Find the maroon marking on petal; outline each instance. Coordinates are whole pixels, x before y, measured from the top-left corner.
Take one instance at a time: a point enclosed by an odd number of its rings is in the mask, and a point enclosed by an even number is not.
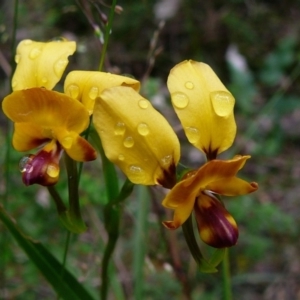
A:
[[[171,189],[176,183],[176,166],[174,160],[167,169],[163,169],[163,172],[160,178],[157,179],[157,183],[166,188]]]
[[[195,203],[195,214],[201,238],[204,242],[213,247],[218,248],[222,248],[234,246],[237,242],[239,233],[238,232],[238,228],[233,218],[232,217],[219,200],[209,197],[210,201],[208,206],[207,200],[208,198],[205,199],[206,202],[205,205],[201,205],[201,198],[198,198]]]
[[[31,154],[22,158],[19,165],[22,176],[23,183],[26,185],[39,184],[44,186],[48,186],[56,184],[59,178],[59,161],[61,154],[61,149],[58,144],[57,147],[52,151],[48,152],[43,149],[35,155]],[[48,173],[48,169],[49,167],[57,169],[57,176],[51,177]]]

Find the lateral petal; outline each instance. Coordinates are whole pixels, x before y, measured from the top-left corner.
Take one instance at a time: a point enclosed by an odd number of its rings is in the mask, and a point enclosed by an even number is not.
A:
[[[64,89],[65,93],[71,97],[80,101],[86,108],[89,112],[90,116],[93,112],[96,97],[99,97],[103,90],[109,88],[116,86],[127,86],[131,87],[138,92],[140,88],[140,82],[132,78],[113,74],[104,72],[92,71],[71,71],[67,76],[64,85]]]
[[[62,147],[73,160],[80,161],[80,162],[87,161],[91,161],[96,159],[97,155],[96,151],[89,143],[89,142],[74,132],[69,132],[60,130],[56,130],[55,134],[59,142],[59,143]]]
[[[236,126],[234,118],[233,109],[235,101],[232,95],[225,87],[211,68],[206,64],[190,60],[186,60],[175,66],[170,72],[167,83],[171,96],[173,106],[180,120],[189,141],[196,147],[201,150],[211,159],[216,158],[217,154],[221,153],[231,146],[235,137],[236,131]]]
[[[236,177],[231,177],[233,178],[228,178],[219,180],[209,183],[206,187],[207,190],[211,190],[215,193],[226,196],[234,196],[243,195],[254,192],[258,189],[258,185],[255,181],[250,183],[241,179]]]
[[[194,207],[195,199],[190,196],[191,195],[185,195],[188,196],[183,199],[178,199],[177,203],[181,204],[175,208],[174,213],[173,220],[171,221],[165,221],[164,220],[163,225],[169,229],[176,229],[182,225],[188,218],[191,214]],[[163,205],[165,206],[164,202]]]
[[[97,99],[95,105],[93,121],[96,129],[101,139],[105,153],[108,159],[120,167],[121,169],[133,183],[148,185],[160,184],[166,187],[170,187],[174,185],[176,181],[175,174],[175,167],[179,160],[180,152],[180,148],[178,138],[169,124],[163,116],[157,111],[153,107],[149,101],[141,96],[133,88],[120,86],[107,89]]]
[[[47,43],[33,41],[28,39],[20,42],[17,48],[17,53],[15,59],[17,67],[12,80],[12,87],[14,91],[37,87],[44,87],[51,90],[61,78],[62,75],[68,63],[68,57],[74,53],[76,49],[76,43],[72,41],[63,40],[47,42]]]

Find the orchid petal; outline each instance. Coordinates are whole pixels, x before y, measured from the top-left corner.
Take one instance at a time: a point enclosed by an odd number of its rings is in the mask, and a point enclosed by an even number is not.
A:
[[[182,225],[188,218],[191,214],[194,206],[195,200],[196,199],[191,197],[188,197],[184,198],[184,201],[181,199],[177,202],[182,204],[179,204],[174,211],[173,221],[165,221],[164,220],[163,225],[169,229],[176,229]],[[182,195],[177,195],[180,196]]]
[[[95,160],[97,156],[95,149],[83,138],[76,133],[74,132],[69,132],[58,130],[55,133],[55,134],[60,144],[70,157],[74,160],[82,162],[84,161],[88,161]]]
[[[206,187],[206,189],[218,194],[226,196],[235,196],[248,194],[253,192],[257,190],[258,188],[258,184],[254,182],[250,183],[241,179],[236,177],[231,177],[233,178],[229,178],[223,179],[209,183]]]
[[[64,89],[65,93],[71,97],[80,101],[92,115],[96,98],[99,97],[103,90],[109,88],[116,86],[127,86],[131,87],[138,92],[140,87],[140,82],[132,78],[108,73],[104,72],[90,71],[71,71],[67,76],[64,85]]]
[[[171,71],[169,75],[167,84],[171,95],[173,106],[180,120],[189,141],[196,147],[204,152],[211,159],[216,158],[217,154],[221,153],[231,146],[235,137],[236,131],[236,125],[234,119],[233,109],[235,101],[232,95],[225,87],[211,68],[207,65],[202,63],[189,60],[176,65]]]
[[[179,160],[180,152],[180,148],[178,138],[164,117],[152,107],[151,103],[140,95],[133,88],[120,86],[106,89],[96,101],[95,105],[93,121],[96,129],[101,139],[105,153],[108,159],[120,167],[121,169],[133,183],[148,185],[160,184],[166,187],[172,187],[175,183],[175,166]]]
[[[62,75],[68,63],[68,56],[73,54],[76,49],[76,43],[74,42],[63,40],[47,42],[48,43],[37,42],[30,40],[22,40],[17,47],[17,53],[15,58],[17,65],[17,67],[12,80],[12,87],[14,91],[37,87],[44,87],[51,90],[61,78]]]
[[[25,90],[16,91],[4,98],[2,106],[4,113],[13,121],[19,123],[32,123],[50,130],[56,127],[62,127],[68,130],[80,133],[86,129],[89,123],[89,116],[87,111],[82,104],[69,97],[64,94],[47,90],[43,88],[34,88]]]
[[[44,133],[41,127],[36,125],[37,124],[29,123],[15,123],[14,126],[14,131],[12,144],[13,144],[14,149],[21,152],[30,150],[35,148],[51,140],[51,138],[44,136]]]
[[[197,199],[194,209],[201,239],[206,243],[211,246],[217,248],[221,248],[230,247],[236,244],[238,237],[238,228],[236,223],[232,216],[228,212],[220,201],[214,197],[210,197],[202,193]]]

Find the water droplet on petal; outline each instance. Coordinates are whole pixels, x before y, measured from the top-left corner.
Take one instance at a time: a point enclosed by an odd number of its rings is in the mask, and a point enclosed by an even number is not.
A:
[[[54,65],[54,70],[55,74],[59,77],[61,77],[63,72],[65,68],[68,63],[68,60],[66,59],[59,59]]]
[[[15,57],[15,62],[18,64],[20,62],[21,56],[20,54],[16,54]]]
[[[125,158],[126,157],[122,154],[119,154],[118,156],[118,160],[123,161]]]
[[[79,94],[79,89],[78,85],[74,84],[72,84],[68,86],[67,91],[66,91],[69,96],[74,99],[78,99],[77,98]]]
[[[46,172],[50,177],[54,178],[58,177],[59,173],[59,171],[60,171],[58,166],[55,164],[49,164],[47,168]]]
[[[148,100],[142,99],[140,100],[139,100],[138,104],[140,108],[145,109],[147,109],[149,105],[149,104]]]
[[[215,91],[217,92],[212,92],[210,93],[210,97],[213,107],[214,110],[217,115],[221,117],[226,117],[230,115],[232,113],[235,101],[233,97],[229,92],[223,91]]]
[[[185,130],[186,135],[190,143],[195,144],[200,138],[199,130],[195,127],[186,127]]]
[[[97,87],[92,87],[89,92],[89,94],[88,94],[90,99],[95,100],[99,93],[99,88]]]
[[[125,138],[123,142],[123,144],[126,148],[130,148],[133,147],[134,143],[134,141],[133,137],[129,136]]]
[[[123,135],[125,132],[126,128],[124,123],[123,122],[119,122],[117,123],[116,124],[114,130],[115,135]]]
[[[173,157],[172,155],[167,155],[161,159],[162,164],[163,166],[168,165],[170,165],[172,161]]]
[[[140,167],[136,165],[131,165],[130,164],[129,169],[130,172],[135,174],[139,174],[143,172],[143,169]]]
[[[147,136],[149,133],[149,128],[147,124],[145,123],[140,123],[137,128],[139,134],[143,136]]]
[[[34,48],[30,51],[29,56],[30,59],[34,59],[40,55],[41,51],[41,50],[37,48]]]
[[[72,138],[74,137],[68,136],[66,136],[66,138],[65,136],[61,142],[62,146],[66,149],[72,148],[71,147],[74,139]]]
[[[185,94],[181,92],[176,92],[171,95],[173,105],[177,108],[181,109],[186,108],[189,102],[189,99],[186,94]]]
[[[19,169],[21,173],[28,172],[28,173],[32,172],[33,168],[33,167],[30,162],[32,161],[33,157],[33,155],[27,155],[23,157],[22,157],[19,163]]]
[[[48,81],[49,80],[45,77],[43,77],[41,81],[42,81],[43,84],[46,84]]]
[[[188,81],[185,83],[185,87],[190,90],[192,90],[194,88],[194,84],[192,82]]]

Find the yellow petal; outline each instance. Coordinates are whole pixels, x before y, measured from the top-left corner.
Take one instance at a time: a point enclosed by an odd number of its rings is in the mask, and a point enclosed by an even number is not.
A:
[[[51,129],[60,127],[70,131],[80,133],[86,129],[89,123],[89,116],[87,111],[81,103],[61,93],[47,90],[43,88],[34,88],[26,90],[16,91],[4,98],[2,105],[3,111],[9,119],[17,123],[31,123],[41,127],[44,133],[41,137],[52,138],[56,138],[51,133]]]
[[[165,221],[164,220],[163,225],[169,229],[176,229],[182,225],[188,218],[191,214],[194,206],[195,200],[195,198],[187,197],[189,198],[185,198],[184,201],[181,201],[181,205],[176,208],[174,212],[173,220],[171,221]]]
[[[94,109],[95,99],[100,96],[100,95],[104,89],[116,86],[128,86],[133,88],[134,90],[139,91],[140,85],[139,81],[128,77],[111,74],[109,73],[93,71],[71,71],[67,76],[64,85],[64,90],[67,95],[82,102],[85,107],[86,107],[90,114],[92,114]]]
[[[238,171],[243,167],[246,161],[251,156],[238,156],[232,159],[224,161],[222,160],[213,160],[208,162],[196,171],[192,171],[190,177],[189,174],[181,181],[177,183],[164,200],[162,204],[166,207],[171,208],[175,208],[182,204],[188,196],[194,199],[202,193],[205,189],[209,189],[208,187],[215,182],[221,181],[226,183],[226,180],[231,179],[235,176]]]
[[[31,123],[15,123],[14,126],[13,142],[12,140],[13,147],[18,151],[22,151],[21,152],[30,150],[35,148],[51,140],[51,138],[49,138],[45,137],[43,133],[43,129],[35,124]]]
[[[90,161],[96,159],[97,155],[95,149],[83,138],[76,133],[74,132],[63,131],[63,130],[58,129],[54,131],[54,134],[57,138],[60,144],[70,157],[74,160],[82,162],[85,161]]]
[[[223,182],[225,185],[227,180],[230,181],[244,165],[246,161],[251,156],[238,156],[230,160],[213,160],[208,162],[200,168],[196,174],[192,177],[187,179],[185,183],[186,187],[194,190],[198,190],[199,192],[208,189],[211,183],[212,187],[214,182]]]
[[[12,87],[14,91],[19,90],[36,87],[44,87],[48,89],[52,89],[60,79],[68,63],[68,57],[74,53],[76,49],[76,43],[74,42],[63,40],[47,42],[48,43],[37,42],[30,40],[22,40],[17,47],[17,53],[15,58],[17,65],[17,67],[12,80]]]
[[[248,182],[236,177],[231,177],[233,178],[227,178],[216,181],[209,183],[206,187],[206,189],[214,192],[221,195],[228,196],[234,196],[243,195],[256,191],[258,188],[258,184],[254,182],[248,183]]]
[[[180,148],[178,138],[164,117],[152,107],[151,103],[131,88],[122,86],[106,89],[96,101],[95,105],[93,121],[96,129],[101,139],[105,153],[108,159],[120,167],[121,169],[133,183],[148,185],[160,184],[167,186],[166,182],[171,178],[172,183],[175,179],[175,166],[179,160],[180,152]]]
[[[189,141],[196,147],[204,152],[210,158],[215,158],[217,154],[221,153],[231,146],[235,137],[236,131],[236,125],[234,119],[233,109],[235,101],[232,95],[225,87],[211,68],[207,65],[203,63],[188,60],[176,65],[171,71],[169,75],[167,84],[170,92],[173,106],[180,120]]]

